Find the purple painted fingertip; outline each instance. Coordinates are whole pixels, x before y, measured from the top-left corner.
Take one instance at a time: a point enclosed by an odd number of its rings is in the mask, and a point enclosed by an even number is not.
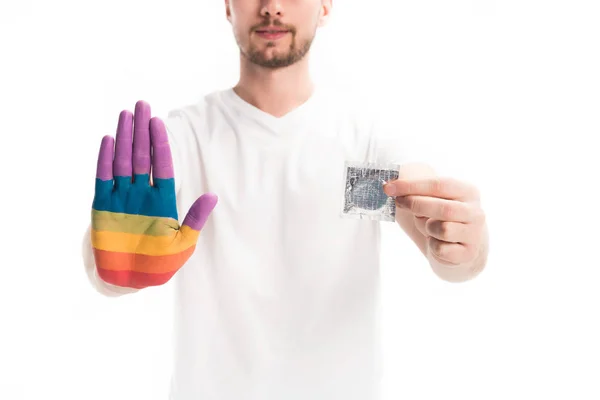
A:
[[[186,225],[195,230],[201,230],[218,201],[218,196],[213,193],[206,193],[199,197],[193,204],[184,220],[182,225]]]
[[[113,179],[113,172],[112,168],[113,164],[114,144],[114,140],[113,137],[107,135],[102,138],[97,163],[97,170],[96,177],[101,180],[105,181]]]

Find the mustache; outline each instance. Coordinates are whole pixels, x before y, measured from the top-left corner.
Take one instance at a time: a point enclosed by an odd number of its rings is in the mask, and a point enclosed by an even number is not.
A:
[[[283,23],[279,20],[264,20],[264,21],[251,27],[251,32],[258,30],[262,28],[268,28],[272,26],[273,26],[284,29],[292,33],[295,33],[296,31],[295,27]]]

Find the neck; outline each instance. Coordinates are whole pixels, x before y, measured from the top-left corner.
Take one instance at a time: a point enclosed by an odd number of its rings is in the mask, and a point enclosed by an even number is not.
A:
[[[240,79],[233,89],[242,99],[265,112],[277,117],[283,116],[308,100],[315,88],[309,73],[308,55],[301,60],[286,68],[270,69],[258,66],[249,62],[245,57],[241,56],[240,64]]]

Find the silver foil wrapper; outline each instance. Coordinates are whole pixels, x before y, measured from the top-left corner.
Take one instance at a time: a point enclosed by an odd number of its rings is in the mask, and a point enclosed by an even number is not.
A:
[[[383,190],[383,185],[387,182],[398,178],[400,166],[393,164],[381,164],[350,162],[346,162],[344,176],[345,186],[341,216],[347,218],[374,220],[391,222],[395,221],[395,213],[396,209],[395,198],[387,196]]]

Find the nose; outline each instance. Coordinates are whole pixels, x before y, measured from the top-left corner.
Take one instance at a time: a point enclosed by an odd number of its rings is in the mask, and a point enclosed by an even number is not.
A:
[[[263,17],[269,18],[278,17],[283,17],[283,8],[281,0],[262,0],[261,15]]]

